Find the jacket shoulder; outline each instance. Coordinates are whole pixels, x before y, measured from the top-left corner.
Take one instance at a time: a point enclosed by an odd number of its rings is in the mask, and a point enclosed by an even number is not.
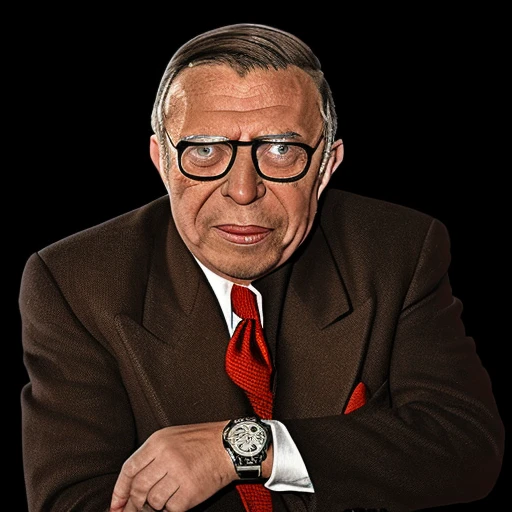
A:
[[[138,311],[142,308],[154,242],[163,230],[167,230],[171,216],[169,197],[165,195],[145,205],[104,222],[73,234],[49,245],[31,255],[25,265],[21,279],[20,306],[26,309],[24,304],[45,302],[46,286],[55,286],[83,324],[92,329],[100,317],[107,316],[126,309],[133,309]]]
[[[446,230],[446,226],[440,221],[431,215],[407,206],[342,190],[333,189],[328,192],[322,205],[321,224],[329,239],[335,239],[341,237],[350,237],[352,246],[359,243],[363,246],[367,244],[374,249],[379,246],[390,250],[394,247],[403,247],[409,242],[414,245],[421,243],[433,223],[439,224],[441,230]]]
[[[378,224],[381,228],[386,226],[391,228],[395,225],[403,227],[412,224],[417,225],[428,225],[434,220],[433,216],[414,208],[400,204],[339,189],[330,189],[326,195],[323,207],[325,212],[324,220],[329,221],[349,220],[356,223],[360,222],[369,225],[373,225]]]
[[[343,274],[347,276],[355,274],[367,282],[382,283],[387,286],[400,282],[409,283],[423,253],[431,255],[431,264],[439,268],[447,269],[451,262],[449,233],[445,224],[433,216],[410,207],[341,190],[330,190],[322,206],[320,224],[332,254]]]
[[[117,260],[125,255],[135,255],[141,251],[144,252],[151,244],[151,240],[157,231],[170,215],[169,198],[165,195],[154,200],[147,204],[91,227],[73,234],[55,242],[39,250],[38,254],[49,267],[59,266],[59,263],[79,262],[87,266],[97,264],[99,259],[104,262],[110,259]]]

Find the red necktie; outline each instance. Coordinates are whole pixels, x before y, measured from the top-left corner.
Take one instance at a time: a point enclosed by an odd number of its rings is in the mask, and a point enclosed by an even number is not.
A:
[[[259,316],[256,298],[253,292],[246,287],[233,285],[231,295],[232,305],[234,313],[242,319],[238,325],[228,345],[226,356],[226,371],[235,384],[244,390],[256,414],[263,419],[268,419],[272,418],[273,395],[270,386],[270,382],[272,371],[272,364]],[[246,510],[250,512],[272,512],[272,505],[270,491],[261,484],[240,484],[237,488]]]

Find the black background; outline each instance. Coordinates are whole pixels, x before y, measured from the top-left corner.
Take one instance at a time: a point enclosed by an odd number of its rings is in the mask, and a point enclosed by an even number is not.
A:
[[[452,253],[451,281],[454,294],[464,303],[463,319],[493,382],[496,399],[506,425],[508,411],[506,362],[509,316],[504,307],[509,295],[504,184],[500,181],[510,170],[499,155],[501,146],[509,144],[501,134],[509,120],[504,111],[503,12],[429,10],[418,7],[416,11],[366,10],[336,13],[325,7],[313,15],[306,9],[288,6],[265,6],[249,15],[185,5],[191,12],[161,11],[153,7],[151,12],[122,11],[110,14],[83,9],[75,14],[51,11],[23,13],[12,23],[18,29],[9,49],[11,71],[4,83],[13,91],[4,97],[6,110],[14,112],[8,144],[4,146],[4,162],[3,182],[4,214],[9,259],[14,246],[14,259],[8,272],[7,317],[13,333],[8,339],[9,399],[13,407],[14,443],[13,486],[18,511],[25,508],[21,449],[19,392],[28,379],[23,365],[17,297],[24,264],[31,253],[59,239],[140,206],[166,192],[149,158],[150,114],[160,78],[173,52],[189,38],[221,24],[244,22],[263,23],[291,31],[308,43],[319,57],[332,88],[339,115],[338,136],[345,141],[345,158],[331,186],[413,207],[434,216],[446,224],[451,235]],[[487,498],[473,504],[449,506],[445,510],[489,510],[508,501],[504,482],[507,459],[495,488]]]

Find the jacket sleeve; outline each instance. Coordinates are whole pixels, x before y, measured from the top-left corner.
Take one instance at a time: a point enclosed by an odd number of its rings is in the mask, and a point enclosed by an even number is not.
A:
[[[130,407],[114,358],[81,324],[66,301],[39,255],[34,253],[27,263],[23,273],[19,300],[22,323],[22,337],[24,360],[30,382],[21,390],[23,461],[29,512],[58,512],[75,510],[97,512],[108,510],[112,491],[122,464],[135,448],[134,424]]]
[[[504,446],[504,429],[493,394],[490,379],[477,354],[473,339],[467,336],[461,319],[462,303],[452,295],[448,274],[450,255],[448,232],[442,223],[433,219],[417,259],[417,265],[396,324],[387,378],[366,404],[350,414],[320,418],[283,420],[301,453],[315,489],[315,495],[283,496],[284,500],[296,500],[295,510],[340,510],[359,507],[384,508],[391,512],[410,511],[483,499],[492,489],[500,473]]]

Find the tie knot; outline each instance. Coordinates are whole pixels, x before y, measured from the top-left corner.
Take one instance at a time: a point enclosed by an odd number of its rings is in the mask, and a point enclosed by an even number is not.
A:
[[[236,284],[232,286],[231,297],[233,310],[236,315],[243,319],[259,319],[258,307],[255,294],[246,287],[237,285]]]

